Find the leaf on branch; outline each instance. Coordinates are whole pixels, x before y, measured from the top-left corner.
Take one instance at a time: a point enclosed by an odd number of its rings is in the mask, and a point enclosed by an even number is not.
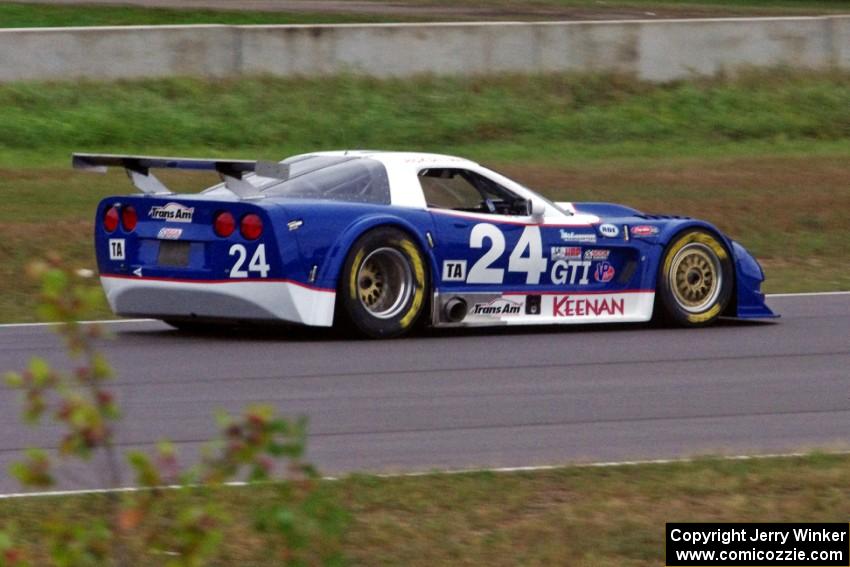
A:
[[[101,353],[96,353],[92,358],[92,374],[95,380],[105,380],[110,379],[113,375],[113,371],[111,366],[106,359]]]
[[[9,371],[4,376],[4,380],[9,387],[14,388],[18,388],[22,387],[24,382],[23,377],[20,373]]]
[[[33,381],[36,386],[43,386],[47,384],[51,378],[52,372],[50,365],[43,358],[37,357],[33,357],[30,361],[28,369],[32,376]]]
[[[22,462],[13,463],[10,468],[10,472],[22,485],[27,487],[42,488],[51,486],[55,483],[50,471],[50,463],[49,458],[46,452],[38,449],[28,449],[26,452],[26,459]]]
[[[47,408],[47,405],[43,395],[40,390],[30,390],[26,392],[24,412],[24,418],[28,423],[37,423],[43,415]]]
[[[41,279],[42,285],[42,292],[45,297],[49,299],[59,299],[68,286],[68,277],[61,269],[47,269],[42,275]]]
[[[136,477],[136,481],[139,485],[147,487],[155,487],[163,485],[161,475],[151,460],[149,456],[141,452],[133,451],[128,454],[127,457],[129,463],[133,469]]]

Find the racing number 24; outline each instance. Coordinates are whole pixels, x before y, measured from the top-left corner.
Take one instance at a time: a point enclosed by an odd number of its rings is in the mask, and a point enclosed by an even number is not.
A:
[[[229,256],[238,256],[230,272],[230,278],[249,278],[249,272],[258,272],[261,278],[267,278],[270,270],[270,267],[266,260],[265,245],[261,243],[254,252],[248,265],[247,270],[242,269],[248,256],[248,252],[245,246],[241,244],[236,244],[232,245],[229,251]]]
[[[505,271],[501,268],[494,268],[490,266],[499,259],[505,251],[506,245],[504,234],[496,225],[485,223],[481,223],[474,226],[470,234],[470,248],[483,248],[485,239],[490,241],[490,247],[476,263],[470,268],[466,283],[482,283],[499,284],[503,282]],[[508,272],[526,272],[526,284],[535,285],[540,283],[541,274],[547,270],[547,261],[543,254],[541,233],[538,226],[526,226],[509,257]]]

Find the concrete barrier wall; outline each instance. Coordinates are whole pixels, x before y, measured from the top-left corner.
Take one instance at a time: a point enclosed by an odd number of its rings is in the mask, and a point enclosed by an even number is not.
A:
[[[850,67],[850,16],[831,17],[718,19],[606,22],[480,23],[280,26],[196,26],[11,29],[0,31],[0,81],[134,78],[180,76],[229,77],[247,74],[269,74],[281,76],[318,76],[344,72],[382,77],[402,77],[420,74],[465,75],[567,71],[629,73],[647,80],[658,81],[728,72],[744,67],[785,65],[800,68]]]

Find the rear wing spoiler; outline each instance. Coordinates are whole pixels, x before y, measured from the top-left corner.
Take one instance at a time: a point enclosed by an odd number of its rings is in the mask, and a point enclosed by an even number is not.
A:
[[[259,189],[242,178],[247,173],[254,173],[259,176],[285,180],[289,178],[289,165],[266,161],[205,159],[99,154],[74,153],[72,157],[72,165],[74,169],[103,173],[110,167],[123,167],[136,188],[147,195],[167,195],[173,193],[149,171],[153,169],[174,169],[218,172],[228,189],[242,199],[259,198],[263,196]]]

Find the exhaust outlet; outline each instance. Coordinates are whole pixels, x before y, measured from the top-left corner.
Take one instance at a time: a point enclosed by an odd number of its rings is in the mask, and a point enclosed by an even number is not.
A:
[[[455,297],[446,302],[444,309],[444,315],[447,321],[454,323],[460,322],[466,317],[468,309],[466,301],[462,299]]]

